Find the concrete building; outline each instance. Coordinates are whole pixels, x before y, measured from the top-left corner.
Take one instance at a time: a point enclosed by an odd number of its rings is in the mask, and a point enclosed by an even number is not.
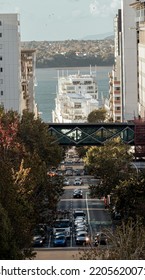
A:
[[[122,99],[121,80],[121,52],[120,48],[121,42],[120,38],[121,34],[121,11],[119,8],[118,13],[114,19],[114,28],[115,46],[114,51],[115,63],[113,69],[111,73],[109,73],[109,103],[110,117],[113,122],[122,122],[123,117]]]
[[[114,53],[115,57],[115,63],[112,71],[109,75],[110,79],[109,84],[110,82],[110,101],[109,99],[110,115],[111,119],[115,122],[123,122],[134,119],[134,117],[138,117],[138,61],[137,57],[138,53],[138,41],[137,32],[131,27],[136,27],[135,18],[135,12],[130,6],[132,0],[121,0],[121,10],[119,10],[114,20],[115,49]]]
[[[20,23],[18,14],[0,14],[0,104],[4,107],[5,111],[11,110],[16,111],[22,116],[23,110],[26,110],[34,113],[35,117],[38,117],[37,105],[35,102],[35,73],[36,55],[35,50],[21,50],[20,32],[19,27],[20,27]]]
[[[21,70],[20,55],[20,40],[19,23],[19,19],[17,14],[0,14],[0,104],[4,107],[6,111],[11,109],[15,111],[18,111],[18,113],[21,113],[20,105],[21,85],[21,73],[20,68]]]
[[[132,28],[132,26],[135,26],[135,12],[132,8],[131,10],[130,4],[132,3],[132,0],[122,0],[121,2],[122,24],[122,51],[121,56],[122,56],[121,60],[122,68],[122,85],[123,117],[123,121],[131,120],[135,118],[133,117],[138,117],[138,81],[137,54],[137,34]]]
[[[141,118],[145,118],[145,0],[141,0],[143,1],[136,1],[130,5],[135,11],[135,20],[136,24],[134,30],[133,28],[134,33],[137,33],[138,39],[138,111],[139,115]]]
[[[37,104],[35,102],[35,85],[36,79],[35,75],[36,55],[36,51],[32,49],[23,49],[25,50],[21,50],[21,81],[22,91],[20,104],[21,108],[21,112],[23,112],[23,110],[26,110],[34,113],[35,118],[39,117],[38,116]]]

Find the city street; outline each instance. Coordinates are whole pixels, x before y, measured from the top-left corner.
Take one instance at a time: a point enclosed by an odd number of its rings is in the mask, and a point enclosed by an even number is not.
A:
[[[70,213],[70,221],[72,221],[71,236],[67,241],[67,245],[65,248],[61,247],[57,247],[57,248],[53,246],[53,237],[54,236],[50,235],[48,243],[44,248],[38,248],[37,253],[36,259],[78,259],[77,253],[83,248],[82,245],[78,246],[75,242],[74,228],[73,221],[73,214],[74,210],[83,210],[86,215],[88,226],[88,230],[91,242],[93,241],[93,238],[96,232],[103,231],[104,228],[109,227],[111,228],[111,224],[112,224],[109,212],[105,209],[104,204],[104,200],[96,198],[97,199],[91,199],[89,196],[89,182],[92,182],[93,177],[89,176],[83,176],[81,177],[83,181],[83,185],[79,186],[74,186],[73,184],[75,177],[73,176],[68,176],[69,178],[70,185],[64,187],[64,193],[58,205],[58,210],[65,211]],[[73,190],[81,188],[83,192],[83,198],[73,198]],[[96,180],[93,181],[96,182]]]

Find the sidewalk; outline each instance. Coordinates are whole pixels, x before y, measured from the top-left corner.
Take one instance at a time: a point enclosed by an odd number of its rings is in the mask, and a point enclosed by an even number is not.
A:
[[[79,251],[77,250],[37,250],[35,251],[37,254],[35,260],[78,260],[79,258]]]

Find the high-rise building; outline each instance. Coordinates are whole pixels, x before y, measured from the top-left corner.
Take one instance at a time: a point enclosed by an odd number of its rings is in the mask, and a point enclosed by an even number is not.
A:
[[[135,26],[135,12],[130,6],[133,0],[123,0],[121,1],[122,27],[122,44],[121,49],[122,47],[121,55],[122,77],[122,85],[123,117],[123,121],[131,120],[135,118],[133,117],[138,117],[138,77],[137,56],[137,34],[132,28],[132,26]]]
[[[0,104],[5,107],[3,108],[7,111],[10,110],[16,111],[20,113],[20,105],[21,85],[21,73],[20,68],[21,70],[20,57],[20,42],[19,21],[18,14],[0,14]]]
[[[110,119],[114,122],[122,122],[122,100],[121,81],[121,62],[120,64],[121,57],[120,52],[121,52],[120,48],[120,44],[121,26],[121,10],[119,9],[117,14],[114,19],[114,28],[115,46],[114,51],[115,63],[114,65],[111,73],[109,73],[109,97],[110,95],[109,101],[110,115]]]
[[[112,120],[116,122],[120,121],[122,122],[135,119],[133,118],[138,116],[138,61],[137,57],[138,53],[138,39],[137,34],[132,27],[135,26],[136,28],[135,17],[135,12],[130,6],[132,0],[121,0],[121,10],[119,10],[114,20],[115,49],[114,56],[115,54],[115,63],[111,74],[110,75],[110,116]]]
[[[137,33],[138,39],[138,109],[139,115],[141,118],[145,118],[145,0],[141,0],[143,1],[136,1],[130,5],[135,11],[135,20],[136,24],[135,27],[132,32]]]
[[[20,104],[21,108],[21,112],[23,112],[23,110],[26,110],[34,113],[35,118],[39,117],[38,116],[37,104],[35,102],[35,89],[36,79],[35,75],[36,55],[36,51],[33,49],[25,49],[21,50],[21,81],[22,91]]]
[[[35,102],[35,82],[36,80],[35,75],[36,55],[35,50],[21,50],[20,31],[19,32],[20,23],[18,14],[0,14],[0,104],[4,107],[5,111],[11,110],[16,111],[21,115],[23,114],[23,110],[26,110],[30,112],[33,112],[35,117],[38,117],[37,105]]]

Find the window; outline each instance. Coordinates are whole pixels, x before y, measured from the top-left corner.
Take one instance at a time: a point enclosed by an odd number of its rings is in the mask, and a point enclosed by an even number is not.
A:
[[[88,86],[88,90],[93,90],[93,86]]]
[[[119,111],[120,111],[121,107],[117,107],[116,110]]]
[[[0,61],[2,61],[2,56],[0,56]]]
[[[0,19],[0,27],[2,25],[2,21]]]
[[[3,96],[3,91],[1,91],[1,96]]]
[[[0,68],[0,72],[3,72],[3,68],[1,66]]]
[[[2,33],[0,33],[0,37],[2,37]]]
[[[120,99],[120,97],[117,97],[114,99],[119,101]]]
[[[81,108],[81,103],[75,103],[74,106],[74,108]]]

